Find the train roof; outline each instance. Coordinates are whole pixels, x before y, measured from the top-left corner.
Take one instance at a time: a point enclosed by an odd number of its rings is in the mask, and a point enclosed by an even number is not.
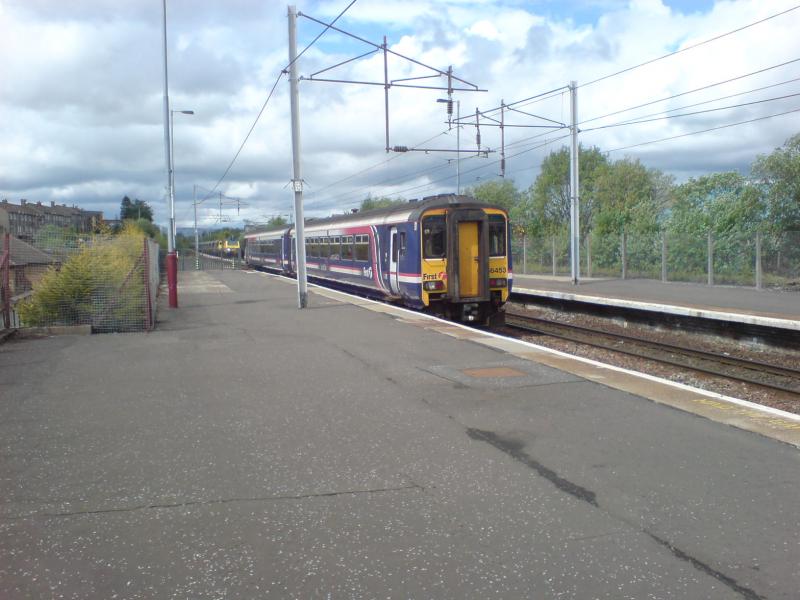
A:
[[[266,227],[258,228],[245,232],[244,237],[245,239],[254,238],[257,236],[266,236],[269,234],[275,234],[279,237],[291,230],[294,226],[290,225],[282,225],[277,227]]]
[[[385,224],[398,223],[418,220],[425,211],[438,208],[454,207],[463,208],[489,208],[506,211],[500,206],[483,203],[471,196],[451,194],[441,194],[388,207],[324,218],[305,219],[305,228],[308,232],[338,226],[351,226]],[[264,238],[278,237],[293,230],[295,226],[291,225],[272,229],[248,232],[244,237],[249,238],[259,237]]]
[[[471,207],[499,209],[505,211],[502,207],[480,202],[470,195],[442,194],[436,196],[426,197],[421,200],[412,200],[406,203],[384,208],[375,209],[367,211],[341,215],[320,219],[307,220],[305,224],[306,230],[339,225],[366,225],[385,224],[418,220],[425,211],[438,208],[453,207],[467,208]]]

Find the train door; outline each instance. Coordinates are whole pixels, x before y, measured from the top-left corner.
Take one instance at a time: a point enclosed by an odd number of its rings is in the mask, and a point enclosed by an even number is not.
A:
[[[390,243],[389,264],[389,285],[392,293],[399,294],[400,290],[399,283],[399,268],[400,246],[400,235],[398,232],[396,227],[391,227],[389,234]]]
[[[449,211],[447,215],[447,248],[448,262],[447,266],[448,282],[448,289],[451,299],[455,301],[484,301],[489,299],[488,262],[489,251],[488,242],[488,219],[482,209],[463,208]]]
[[[460,293],[462,297],[474,297],[480,295],[480,265],[479,236],[478,231],[479,223],[474,221],[458,222],[459,266],[459,273]]]

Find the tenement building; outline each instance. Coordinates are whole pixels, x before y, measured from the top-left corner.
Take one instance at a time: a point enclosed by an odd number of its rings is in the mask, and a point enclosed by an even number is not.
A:
[[[93,231],[103,220],[102,211],[87,211],[74,206],[58,205],[51,201],[49,206],[40,202],[32,203],[25,200],[20,200],[20,204],[14,204],[5,199],[0,202],[0,233],[8,233],[21,239],[31,241],[37,232],[44,227],[50,225],[60,228],[71,228],[80,233],[87,233]]]

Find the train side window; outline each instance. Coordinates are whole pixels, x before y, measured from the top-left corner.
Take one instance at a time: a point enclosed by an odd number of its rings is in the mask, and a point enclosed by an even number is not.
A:
[[[359,261],[369,261],[368,235],[360,235],[356,236],[355,259]]]
[[[328,258],[330,256],[330,252],[329,237],[321,237],[320,240],[320,256],[324,258]]]
[[[353,260],[353,236],[342,236],[342,259],[347,260]]]
[[[505,218],[501,215],[493,215],[489,215],[489,236],[490,256],[495,257],[501,257],[506,255],[506,223]]]
[[[423,243],[423,255],[425,259],[438,258],[444,258],[446,255],[446,223],[444,215],[435,215],[426,217],[422,221]]]

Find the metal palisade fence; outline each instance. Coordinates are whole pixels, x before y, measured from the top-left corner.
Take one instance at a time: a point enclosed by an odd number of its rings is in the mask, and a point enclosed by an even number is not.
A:
[[[39,231],[32,239],[22,239],[4,234],[1,266],[3,327],[14,328],[90,325],[93,332],[126,332],[151,330],[156,322],[156,302],[159,281],[158,244],[136,231],[125,231],[115,236],[72,233],[53,229]]]
[[[800,291],[800,231],[786,231],[778,233],[732,233],[699,235],[677,232],[600,234],[590,233],[580,241],[581,277],[624,279],[646,278],[670,282],[690,282],[707,284],[735,285]],[[558,276],[570,276],[569,234],[565,231],[553,235],[532,237],[516,236],[513,242],[514,270],[519,273]]]

